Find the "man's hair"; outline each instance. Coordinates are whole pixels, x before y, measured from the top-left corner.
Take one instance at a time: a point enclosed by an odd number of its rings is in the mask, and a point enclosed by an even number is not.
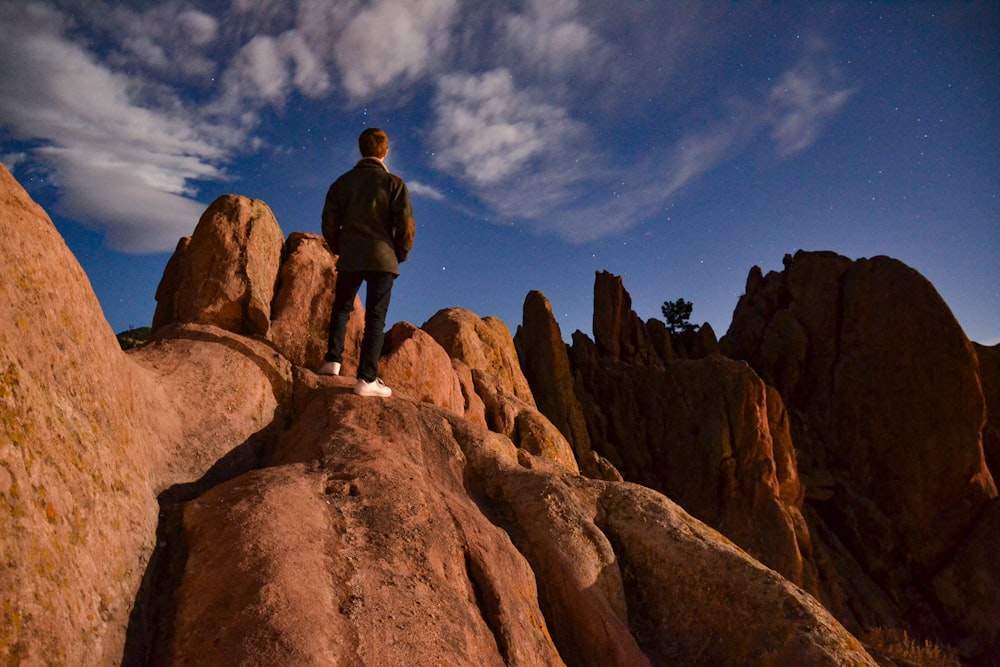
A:
[[[367,128],[361,134],[358,141],[360,152],[363,157],[375,157],[380,159],[385,157],[388,151],[389,145],[389,140],[387,134],[382,130],[378,128]]]

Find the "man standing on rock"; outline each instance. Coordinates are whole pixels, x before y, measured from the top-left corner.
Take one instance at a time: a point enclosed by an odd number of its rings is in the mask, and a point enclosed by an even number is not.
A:
[[[377,368],[383,342],[385,322],[393,283],[414,242],[415,224],[407,187],[402,179],[390,173],[384,163],[389,147],[389,139],[385,132],[377,128],[367,128],[359,136],[359,147],[362,157],[352,169],[338,178],[328,190],[322,214],[322,232],[332,253],[338,256],[335,294],[329,328],[328,349],[320,374],[338,375],[343,361],[346,327],[353,309],[353,303],[362,283],[366,282],[365,320],[355,393],[362,396],[389,397],[392,391],[377,376]]]

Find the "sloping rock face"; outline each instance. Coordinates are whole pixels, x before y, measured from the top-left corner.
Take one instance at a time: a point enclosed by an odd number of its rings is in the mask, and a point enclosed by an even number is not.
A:
[[[588,480],[536,462],[530,466],[508,439],[475,426],[450,412],[401,398],[373,402],[351,395],[348,381],[299,374],[292,426],[277,438],[264,467],[220,485],[183,506],[184,567],[179,576],[176,611],[151,660],[152,664],[236,663],[299,664],[527,665],[760,664],[874,664],[859,645],[814,601],[657,494],[637,486]],[[702,580],[717,580],[724,593],[706,596]],[[760,614],[774,620],[765,627],[756,624]],[[232,619],[220,628],[214,619]]]
[[[946,305],[927,280],[898,261],[883,257],[854,261],[834,254],[801,252],[785,259],[785,271],[766,275],[753,270],[721,347],[728,356],[747,360],[763,379],[779,390],[788,409],[803,478],[821,481],[827,491],[813,503],[816,515],[859,563],[862,570],[891,595],[907,619],[925,633],[944,632],[928,609],[941,603],[924,582],[954,558],[959,543],[967,542],[997,491],[985,463],[981,437],[985,416],[975,353]],[[1000,585],[1000,572],[989,575],[995,591]],[[995,630],[985,643],[994,644],[998,638]]]
[[[784,411],[778,396],[767,392],[764,384],[748,366],[716,355],[703,360],[674,360],[664,367],[628,364],[600,357],[595,344],[577,331],[570,355],[578,379],[576,393],[585,406],[593,449],[610,460],[627,479],[663,492],[699,519],[721,531],[760,560],[808,590],[816,590],[815,572],[807,571],[799,541],[805,525],[796,505],[801,502],[793,449],[785,436],[787,425],[773,424],[780,434],[779,454],[784,491],[779,481],[770,414],[779,420]]]
[[[354,397],[351,377],[322,378],[290,362],[264,336],[239,334],[204,322],[161,326],[156,341],[132,353],[121,352],[79,267],[43,214],[5,171],[0,171],[2,250],[0,496],[3,599],[0,656],[7,664],[534,665],[750,664],[875,665],[858,642],[815,601],[656,492],[632,484],[589,480],[447,409],[401,395],[384,401]]]
[[[154,357],[149,368],[121,352],[85,275],[48,218],[4,168],[0,167],[0,370],[0,550],[5,555],[0,570],[0,590],[4,591],[0,622],[0,660],[8,664],[110,665],[120,663],[130,614],[148,560],[155,546],[159,493],[170,486],[198,478],[271,420],[279,399],[265,396],[273,387],[281,365],[254,351],[254,342],[242,337],[231,356],[217,342],[176,342],[172,358]],[[217,339],[227,335],[216,329]]]

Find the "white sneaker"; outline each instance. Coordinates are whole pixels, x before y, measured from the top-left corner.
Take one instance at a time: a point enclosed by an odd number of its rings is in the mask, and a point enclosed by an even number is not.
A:
[[[324,375],[336,376],[340,374],[341,366],[341,362],[328,361],[321,366],[318,371],[319,374]]]
[[[360,396],[365,396],[385,398],[391,396],[392,390],[385,385],[381,379],[377,378],[372,382],[367,382],[359,378],[354,389],[354,393]]]

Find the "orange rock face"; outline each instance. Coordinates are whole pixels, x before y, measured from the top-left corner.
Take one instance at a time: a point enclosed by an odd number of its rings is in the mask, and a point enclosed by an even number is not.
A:
[[[863,434],[885,435],[884,423],[851,407],[844,389],[813,374],[830,363],[846,386],[883,401],[886,396],[842,354],[846,348],[887,373],[909,368],[879,353],[887,339],[866,335],[884,310],[894,328],[908,321],[874,287],[899,281],[910,291],[907,273],[879,264],[858,272],[849,291],[859,304],[829,315],[825,292],[814,284],[844,262],[805,266],[792,288],[758,275],[757,285],[774,312],[743,311],[749,339],[776,368],[724,358],[674,359],[664,330],[631,319],[625,291],[607,295],[616,318],[599,346],[579,333],[567,354],[542,294],[534,295],[517,348],[505,323],[460,309],[439,312],[420,328],[400,322],[388,334],[380,369],[396,392],[387,400],[354,396],[350,351],[342,377],[317,376],[332,288],[332,259],[317,237],[299,234],[286,241],[262,202],[225,196],[209,208],[191,239],[181,241],[161,284],[154,343],[128,353],[120,351],[85,277],[44,213],[0,167],[0,579],[0,661],[12,664],[523,665],[877,665],[861,644],[820,602],[864,595],[859,607],[871,618],[895,619],[905,601],[880,573],[876,539],[864,558],[824,504],[836,498],[846,519],[865,521],[860,494],[889,518],[905,503],[915,514],[885,532],[887,543],[914,548],[902,571],[939,563],[932,585],[942,626],[957,634],[969,656],[985,656],[996,647],[990,556],[995,550],[996,502],[969,443],[967,419],[983,418],[962,362],[962,339],[918,339],[934,364],[927,373],[956,396],[946,402],[956,428],[932,436],[949,448],[949,464],[970,474],[963,487],[951,468],[930,484],[911,461],[894,468],[932,491],[925,496],[894,479],[895,500],[880,495],[865,471],[887,473],[885,457]],[[915,424],[899,428],[911,447],[941,467],[945,459],[921,433],[939,423],[910,409]],[[915,537],[935,523],[933,504],[957,503],[942,513],[967,529],[949,528],[919,549]],[[833,431],[863,462],[839,460],[831,444],[808,429],[858,419]],[[813,330],[838,330],[838,345],[818,343]],[[528,379],[558,394],[538,401]],[[860,574],[830,583],[853,566]],[[846,311],[853,326],[834,325]]]

